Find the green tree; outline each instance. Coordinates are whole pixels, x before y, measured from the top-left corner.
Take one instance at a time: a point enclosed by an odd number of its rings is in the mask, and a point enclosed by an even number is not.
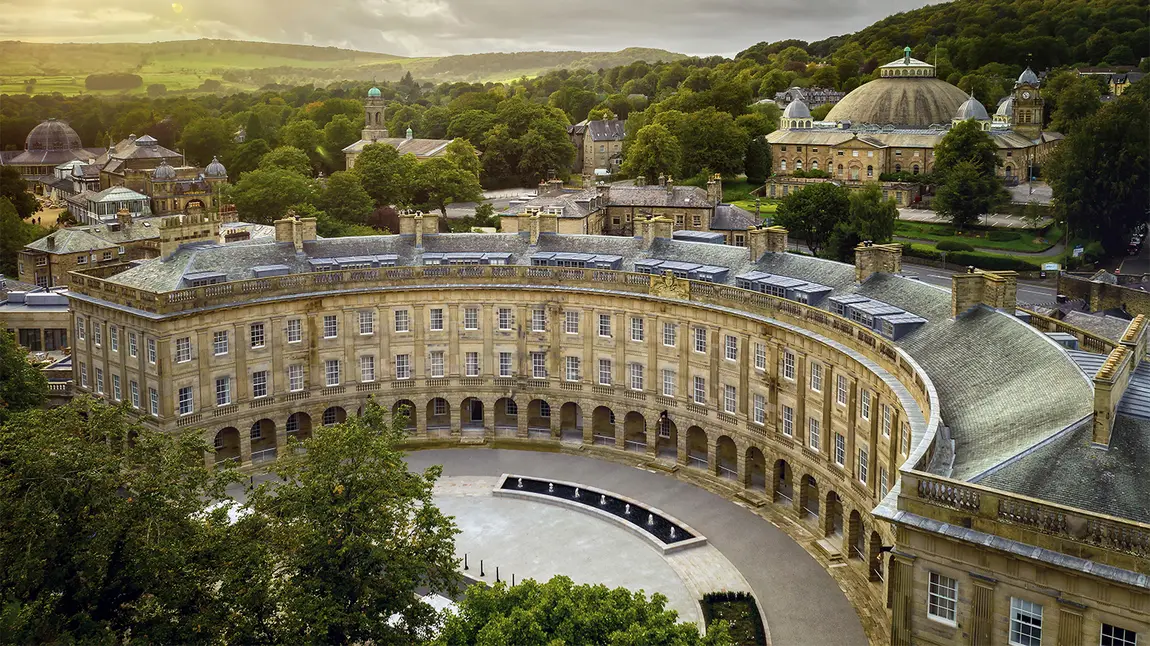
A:
[[[313,203],[317,197],[313,180],[294,171],[274,166],[247,172],[233,185],[227,188],[226,196],[236,207],[241,220],[257,223],[269,224],[285,215],[289,207],[298,203]]]
[[[446,147],[444,156],[459,168],[473,174],[478,178],[482,172],[483,167],[475,148],[470,142],[465,139],[459,138],[454,140]]]
[[[572,122],[577,122],[587,118],[590,111],[599,101],[599,96],[595,93],[574,85],[565,85],[550,95],[548,104],[564,111]]]
[[[405,207],[411,203],[412,184],[418,163],[412,155],[400,155],[395,147],[385,144],[368,144],[356,158],[353,171],[360,180],[362,186],[374,201],[376,207],[393,206]]]
[[[609,107],[603,106],[605,107],[596,107],[589,112],[586,118],[589,120],[610,120],[618,118],[615,112],[613,112]]]
[[[514,177],[522,149],[520,141],[511,137],[508,127],[504,124],[497,124],[488,132],[482,143],[483,154],[481,158],[484,170],[484,177],[488,179],[504,179]]]
[[[716,111],[713,107],[683,115],[677,127],[668,126],[679,141],[683,150],[683,162],[680,173],[684,176],[693,176],[707,168],[727,176],[733,176],[743,172],[743,162],[749,137],[745,131],[737,125],[729,113]],[[660,115],[658,122],[663,123],[664,114]]]
[[[1052,188],[1058,213],[1075,233],[1101,241],[1106,251],[1112,254],[1123,253],[1131,228],[1146,219],[1150,179],[1147,158],[1150,145],[1150,84],[1144,79],[1128,88],[1121,96],[1082,121],[1061,143],[1044,170]]]
[[[250,139],[235,147],[230,157],[226,158],[226,165],[232,177],[239,177],[244,173],[258,168],[261,159],[272,150],[264,139]]]
[[[248,588],[247,580],[268,588],[266,597],[243,596],[226,642],[236,643],[266,642],[325,644],[416,644],[438,624],[437,612],[418,598],[417,589],[424,586],[451,593],[457,582],[454,548],[455,524],[435,507],[432,491],[441,469],[435,466],[420,474],[410,473],[397,446],[405,433],[379,405],[369,399],[362,416],[352,417],[342,424],[315,428],[313,437],[302,443],[306,451],[293,459],[278,461],[272,471],[279,477],[252,490],[246,506],[251,511],[236,523],[235,534],[249,537],[246,548],[258,550],[257,555],[238,561],[232,584],[220,590],[225,595]]]
[[[682,160],[682,151],[678,139],[663,125],[657,123],[643,127],[637,134],[633,143],[628,147],[621,170],[626,175],[633,177],[644,176],[650,181],[661,175],[669,176],[678,173]]]
[[[997,146],[989,134],[981,129],[981,124],[973,120],[967,120],[952,127],[934,149],[934,172],[943,176],[962,162],[971,162],[981,174],[993,175],[1002,162],[997,155]]]
[[[257,139],[266,139],[267,135],[261,119],[257,113],[251,112],[248,116],[244,128],[245,141]]]
[[[276,148],[265,154],[259,161],[259,169],[280,168],[310,178],[312,174],[312,166],[307,154],[303,150],[287,145]]]
[[[744,165],[747,181],[753,184],[763,184],[770,174],[773,163],[770,145],[763,136],[756,136],[748,142],[744,160]]]
[[[24,220],[20,217],[15,208],[7,197],[0,197],[0,272],[10,277],[16,277],[18,273],[18,255],[25,245],[47,234],[47,230]]]
[[[937,186],[933,207],[940,215],[947,218],[960,230],[976,223],[981,216],[991,212],[1005,200],[1005,190],[997,177],[987,175],[972,161],[963,161],[943,174],[941,181]]]
[[[481,646],[499,644],[514,646],[532,644],[593,644],[611,646],[723,646],[731,643],[725,621],[712,625],[704,637],[693,623],[677,623],[677,612],[666,608],[667,599],[657,592],[649,599],[642,593],[620,588],[610,589],[603,585],[576,585],[567,576],[557,576],[542,584],[528,578],[513,588],[502,582],[489,586],[478,584],[470,587],[456,612],[448,615],[441,632],[433,643],[444,646]]]
[[[0,427],[15,413],[42,405],[47,397],[47,383],[43,373],[27,361],[28,350],[19,345],[14,334],[0,329]]]
[[[812,184],[787,196],[779,206],[774,219],[775,223],[788,229],[804,240],[812,253],[818,254],[830,238],[838,222],[848,217],[850,205],[848,189],[829,182],[821,182]]]
[[[13,207],[20,218],[27,218],[40,209],[39,203],[35,196],[28,189],[28,184],[15,166],[0,166],[0,198],[6,198]]]
[[[1086,78],[1077,78],[1058,93],[1057,107],[1052,114],[1050,129],[1067,135],[1102,106],[1098,85],[1093,80]]]
[[[482,189],[477,175],[472,171],[461,168],[446,157],[434,157],[418,164],[414,186],[414,201],[440,210],[441,214],[446,218],[446,205],[455,202],[476,202],[482,200]]]
[[[441,139],[445,137],[451,120],[451,113],[447,107],[435,106],[429,108],[423,112],[418,130],[422,137],[433,139]]]
[[[344,165],[344,158],[343,149],[359,140],[360,134],[360,125],[344,114],[337,114],[323,128],[326,168],[331,169],[342,169]]]
[[[564,124],[552,118],[541,118],[534,121],[527,132],[519,141],[520,157],[517,169],[521,179],[531,185],[538,182],[553,172],[564,176],[569,170],[575,158],[575,149],[569,138]]]
[[[827,255],[844,262],[852,260],[855,247],[862,241],[871,241],[875,243],[887,243],[892,239],[898,215],[897,205],[894,200],[884,198],[878,184],[871,183],[858,190],[850,190],[848,217],[835,225],[834,231],[827,245]]]
[[[495,115],[490,112],[475,109],[465,111],[453,117],[450,122],[447,131],[447,136],[451,138],[465,138],[475,146],[480,147],[486,134],[496,124]]]
[[[208,164],[216,156],[225,158],[229,156],[233,144],[233,128],[223,119],[216,117],[202,117],[191,122],[183,129],[179,144],[187,157],[189,162],[201,166]]]
[[[280,130],[279,137],[282,145],[289,146],[302,150],[308,155],[309,159],[316,157],[323,142],[323,132],[317,127],[315,122],[309,119],[300,119],[289,123]]]
[[[346,171],[339,171],[331,175],[326,181],[324,188],[317,198],[317,207],[334,219],[354,223],[365,223],[374,207],[373,199],[363,188],[358,177],[354,172]]]

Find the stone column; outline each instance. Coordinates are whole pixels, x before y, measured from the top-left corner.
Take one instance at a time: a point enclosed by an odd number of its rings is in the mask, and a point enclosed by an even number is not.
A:
[[[425,396],[424,398],[412,398],[411,401],[414,410],[410,413],[416,417],[415,433],[417,437],[424,438],[428,438],[428,419],[427,408],[429,401]]]
[[[891,646],[912,646],[913,642],[912,626],[913,604],[913,572],[915,556],[896,551],[892,551],[889,563],[889,571],[888,584],[891,588],[890,592],[891,604]]]
[[[528,422],[529,418],[528,409],[528,404],[521,403],[520,399],[513,398],[516,404],[518,413],[516,417],[517,425],[516,435],[520,438],[529,438],[529,427]]]
[[[252,453],[250,431],[250,424],[245,425],[241,423],[236,427],[239,435],[240,443],[240,461],[243,466],[250,466],[252,463]]]
[[[561,432],[561,408],[551,407],[551,415],[549,419],[550,423],[551,436],[553,440],[561,440],[562,437]],[[586,443],[586,436],[584,439]],[[549,405],[552,402],[548,402]]]
[[[488,440],[495,438],[495,416],[494,418],[496,399],[486,399],[482,400],[483,408],[483,437]]]

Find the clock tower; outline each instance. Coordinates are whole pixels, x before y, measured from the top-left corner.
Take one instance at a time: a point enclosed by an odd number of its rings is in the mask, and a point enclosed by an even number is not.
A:
[[[1031,68],[1027,67],[1016,82],[1013,94],[1013,129],[1023,135],[1033,139],[1037,138],[1041,133],[1044,113],[1043,106],[1044,102],[1039,91],[1039,80]]]

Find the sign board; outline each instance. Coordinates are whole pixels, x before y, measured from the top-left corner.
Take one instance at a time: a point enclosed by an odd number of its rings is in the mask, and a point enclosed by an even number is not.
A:
[[[1084,247],[1080,245],[1073,247],[1072,256],[1075,257],[1079,257],[1083,255],[1084,251]]]
[[[1059,263],[1044,263],[1041,268],[1044,271],[1060,271],[1061,267]]]

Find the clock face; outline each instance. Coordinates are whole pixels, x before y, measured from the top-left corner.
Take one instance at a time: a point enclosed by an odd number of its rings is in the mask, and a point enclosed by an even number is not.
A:
[[[1029,91],[1023,91],[1021,97],[1025,100],[1029,100],[1031,97],[1031,92]]]

